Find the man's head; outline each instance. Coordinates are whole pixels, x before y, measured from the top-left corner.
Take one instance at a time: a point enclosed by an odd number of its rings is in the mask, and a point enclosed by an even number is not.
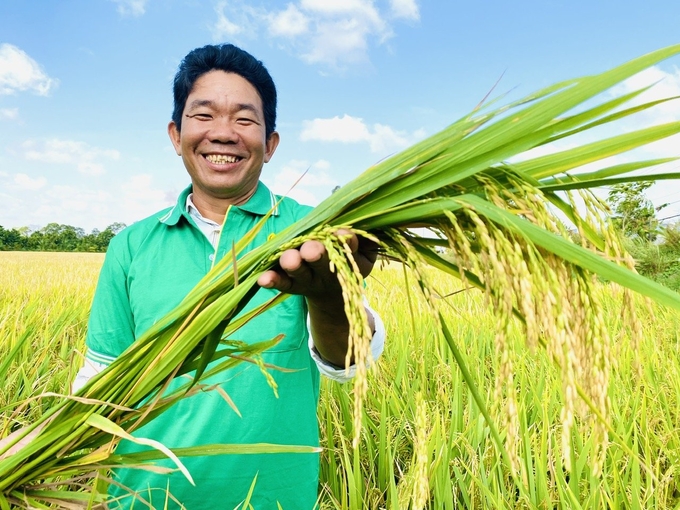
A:
[[[177,154],[181,156],[192,181],[194,204],[204,216],[221,222],[228,206],[244,204],[256,191],[263,166],[271,159],[279,143],[279,135],[275,130],[276,92],[273,81],[262,64],[247,53],[231,45],[201,47],[189,53],[182,63],[175,79],[174,89],[175,107],[172,120],[168,126],[168,134]]]
[[[220,70],[239,75],[248,81],[257,91],[262,101],[267,138],[275,131],[277,98],[276,88],[272,78],[262,62],[243,50],[231,44],[209,45],[192,50],[183,60],[175,77],[173,89],[174,97],[174,106],[172,118],[178,130],[181,130],[182,113],[185,107],[187,99],[197,79],[212,70]]]

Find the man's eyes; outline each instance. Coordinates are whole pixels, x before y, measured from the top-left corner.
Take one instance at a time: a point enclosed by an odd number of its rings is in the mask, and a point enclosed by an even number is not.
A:
[[[214,118],[213,114],[207,113],[194,113],[192,114],[188,114],[187,117],[193,119],[204,121],[211,120]],[[241,125],[247,125],[258,124],[257,119],[249,117],[239,117],[235,119],[235,122]]]
[[[184,115],[189,119],[193,119],[201,121],[211,120],[213,117],[210,113],[197,112],[195,113],[188,113]]]

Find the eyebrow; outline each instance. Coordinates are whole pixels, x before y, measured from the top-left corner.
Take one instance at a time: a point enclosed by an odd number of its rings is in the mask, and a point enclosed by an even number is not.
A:
[[[256,106],[250,103],[241,103],[239,104],[238,105],[238,109],[235,111],[250,111],[255,114],[256,114],[256,116],[260,114],[259,110],[256,107]]]
[[[212,107],[214,103],[213,101],[205,99],[195,99],[197,100],[193,100],[188,106],[187,109],[190,110],[201,107],[206,106]]]

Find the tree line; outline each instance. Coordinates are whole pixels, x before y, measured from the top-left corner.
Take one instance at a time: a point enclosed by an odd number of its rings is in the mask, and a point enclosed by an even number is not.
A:
[[[94,229],[88,235],[84,229],[68,225],[51,223],[38,230],[32,230],[26,227],[7,229],[0,225],[0,251],[48,251],[71,252],[105,252],[111,239],[127,225],[123,223],[113,223],[101,231]]]
[[[671,204],[654,205],[645,195],[645,191],[653,185],[652,181],[620,184],[612,187],[607,198],[607,202],[611,209],[613,222],[624,238],[625,247],[635,261],[636,270],[641,274],[658,282],[673,290],[680,292],[680,222],[665,223],[657,217],[657,213]]]

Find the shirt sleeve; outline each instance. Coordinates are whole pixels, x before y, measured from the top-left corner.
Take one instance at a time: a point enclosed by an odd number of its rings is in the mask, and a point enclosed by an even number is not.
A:
[[[109,246],[99,277],[90,313],[86,338],[86,348],[85,358],[82,366],[76,375],[71,388],[73,393],[79,391],[90,379],[110,365],[134,340],[134,322],[127,290],[127,271],[129,264],[125,262],[121,245],[117,243],[115,236]]]
[[[347,369],[340,367],[331,364],[320,356],[314,345],[313,339],[310,332],[308,343],[311,356],[318,368],[320,373],[332,380],[342,383],[350,381],[356,375],[356,366],[352,365]],[[385,331],[384,324],[378,313],[373,310],[366,302],[364,302],[367,312],[373,316],[375,325],[375,331],[370,343],[370,349],[371,355],[369,360],[367,360],[367,366],[371,366],[381,355],[384,349],[385,341]]]
[[[78,372],[71,386],[71,391],[73,394],[77,393],[80,389],[88,383],[90,379],[105,369],[108,365],[106,364],[94,362],[86,358],[83,365]]]
[[[87,350],[85,357],[90,362],[108,365],[128,347],[133,343],[135,337],[134,328],[134,320],[130,304],[127,281],[129,265],[125,256],[125,246],[120,243],[115,243],[118,237],[114,237],[111,243],[101,270],[90,313],[86,339]]]

